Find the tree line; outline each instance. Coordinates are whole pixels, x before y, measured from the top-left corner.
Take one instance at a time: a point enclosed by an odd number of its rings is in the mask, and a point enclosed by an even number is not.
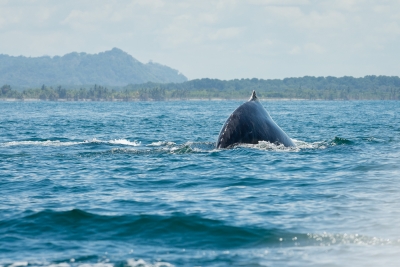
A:
[[[95,85],[88,88],[68,88],[64,86],[53,87],[44,85],[39,88],[30,88],[22,90],[13,90],[10,85],[2,85],[0,92],[0,98],[6,99],[11,98],[17,99],[66,100],[74,101],[85,100],[99,101],[104,100],[110,101],[115,100],[129,101],[136,100],[152,100],[157,101],[179,99],[244,99],[249,97],[252,90],[256,90],[259,97],[266,99],[281,99],[338,100],[400,100],[400,78],[396,76],[366,76],[361,78],[347,77],[318,77],[307,76],[300,78],[290,78],[270,80],[256,79],[238,79],[225,81],[216,79],[198,79],[180,83],[169,83],[165,84],[159,83],[131,84],[124,87],[109,89],[105,86]]]

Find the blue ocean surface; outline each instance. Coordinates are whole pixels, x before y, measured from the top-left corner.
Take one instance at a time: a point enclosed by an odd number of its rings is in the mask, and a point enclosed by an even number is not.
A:
[[[254,145],[240,145],[232,149],[215,149],[215,142],[225,119],[244,101],[103,102],[4,102],[0,103],[0,267],[47,266],[56,267],[173,266],[399,266],[400,258],[400,101],[260,101],[277,123],[296,143],[297,148],[287,148],[264,142]]]

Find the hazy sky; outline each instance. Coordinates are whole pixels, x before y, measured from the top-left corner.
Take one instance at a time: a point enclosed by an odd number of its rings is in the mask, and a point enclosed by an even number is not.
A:
[[[65,1],[43,0],[0,0],[0,54],[32,56],[61,55],[74,51],[96,53],[118,47],[144,63],[151,60],[177,69],[190,79],[209,77],[223,79],[248,78],[276,78],[310,76],[329,76],[400,75],[400,0],[317,0],[250,0],[246,1],[224,0],[95,0],[71,0]]]

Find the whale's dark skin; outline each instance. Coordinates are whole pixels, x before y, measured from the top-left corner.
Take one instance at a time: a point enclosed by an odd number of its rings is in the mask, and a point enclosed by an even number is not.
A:
[[[222,128],[219,135],[216,146],[218,148],[229,148],[236,144],[244,143],[249,144],[256,144],[260,141],[267,141],[278,145],[282,144],[287,147],[295,147],[294,142],[289,137],[273,120],[258,100],[255,90],[253,92],[251,98],[246,102],[237,108],[229,117]]]

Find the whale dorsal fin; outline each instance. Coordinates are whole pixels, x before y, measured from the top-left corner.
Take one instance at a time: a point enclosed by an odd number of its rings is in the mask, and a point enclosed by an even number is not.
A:
[[[258,100],[256,93],[256,92],[257,91],[253,90],[252,94],[249,100],[250,101],[254,101]]]

